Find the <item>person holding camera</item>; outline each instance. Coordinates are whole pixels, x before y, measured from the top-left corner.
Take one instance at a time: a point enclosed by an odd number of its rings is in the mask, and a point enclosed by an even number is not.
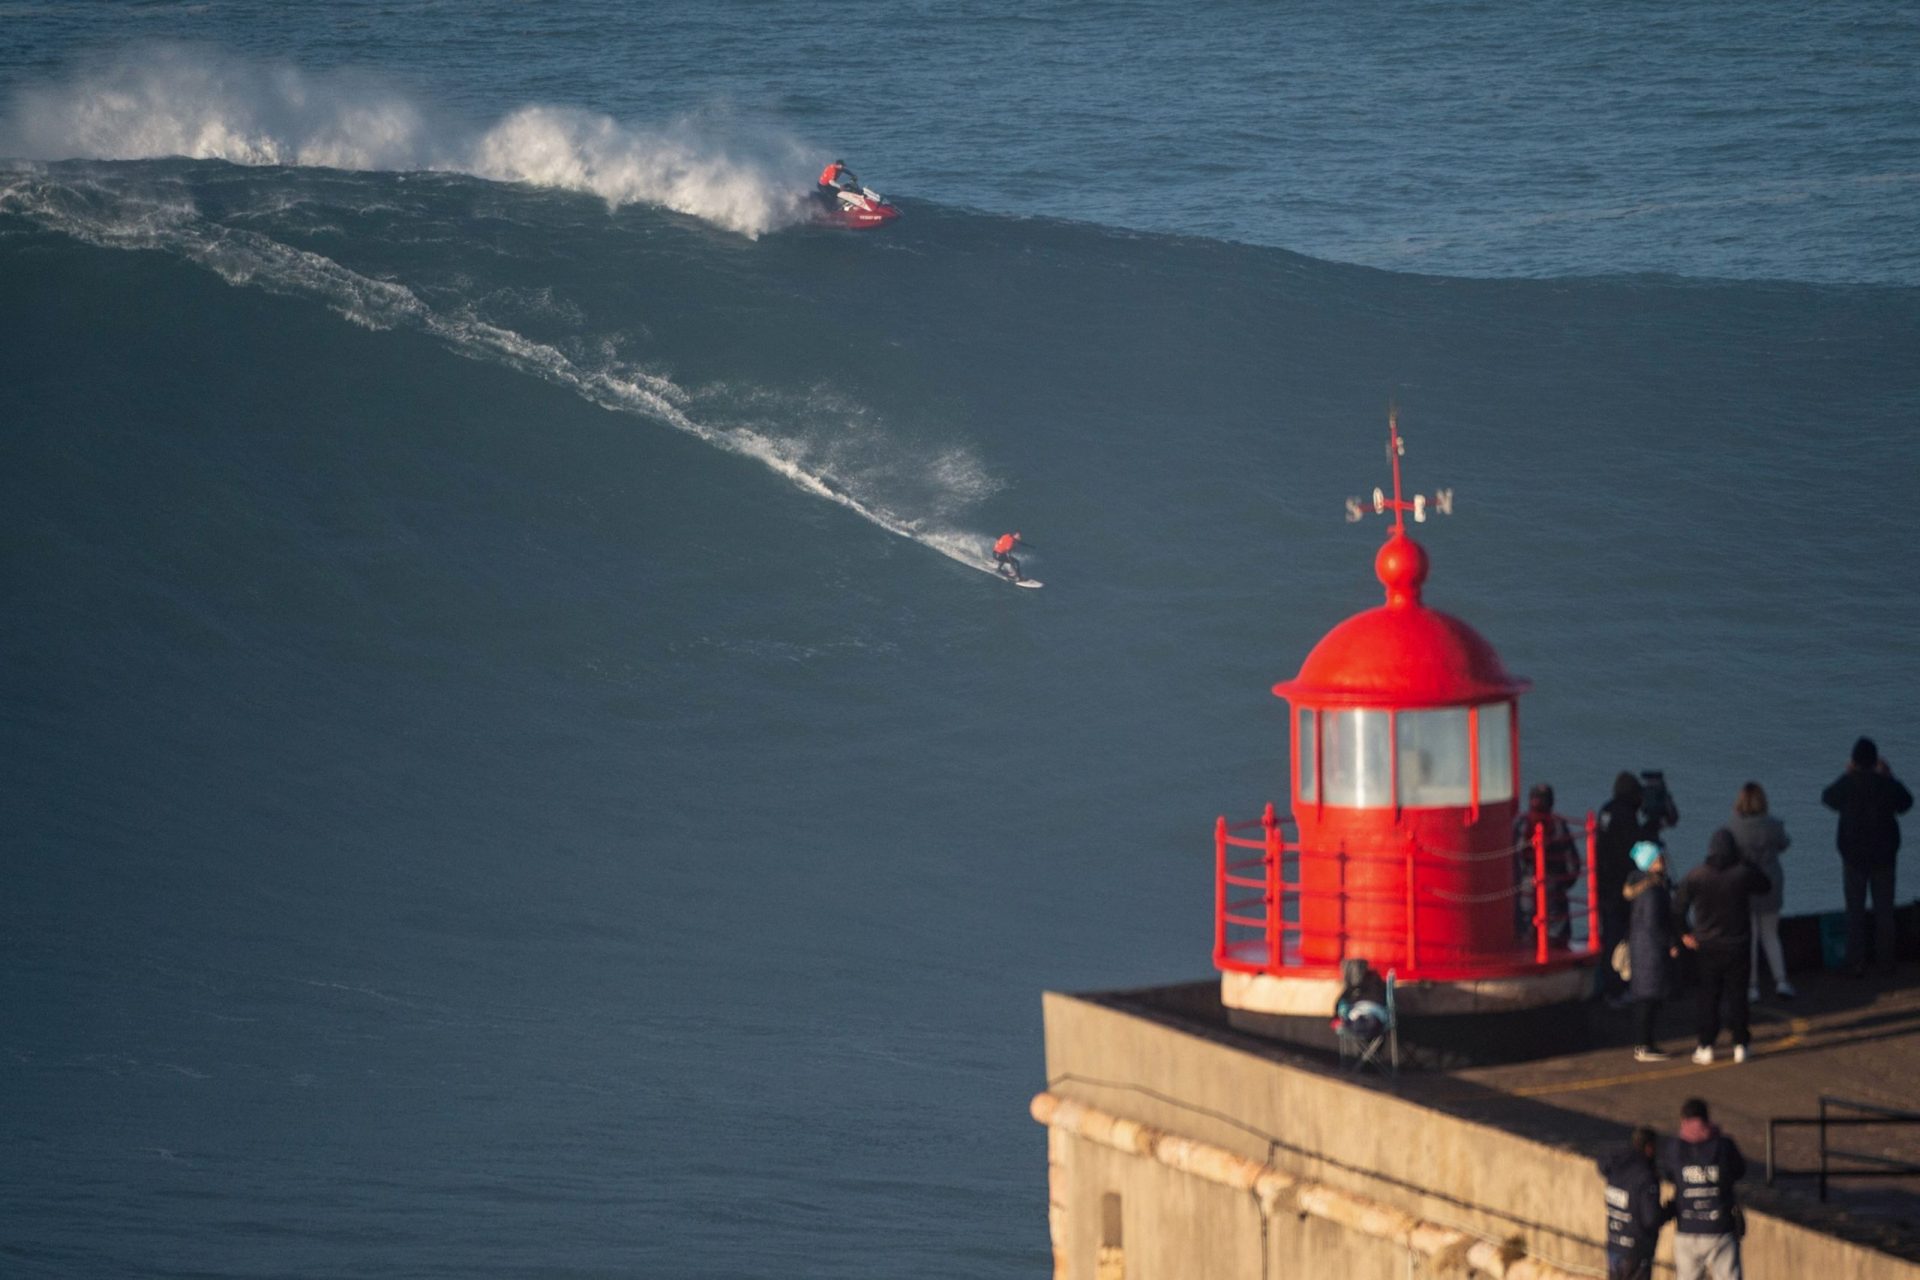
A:
[[[1901,836],[1897,817],[1912,808],[1913,796],[1893,775],[1873,740],[1861,736],[1854,745],[1846,772],[1822,793],[1822,803],[1839,814],[1836,842],[1843,864],[1843,892],[1847,919],[1846,970],[1857,977],[1865,973],[1867,894],[1871,889],[1874,909],[1876,959],[1882,970],[1892,970],[1896,959],[1894,910],[1895,864]]]
[[[1640,775],[1642,798],[1640,815],[1643,825],[1654,833],[1656,839],[1660,831],[1677,825],[1680,819],[1677,807],[1661,770],[1644,770]]]

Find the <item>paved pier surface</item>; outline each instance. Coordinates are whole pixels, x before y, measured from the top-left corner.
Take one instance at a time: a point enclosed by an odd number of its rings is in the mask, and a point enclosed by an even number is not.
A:
[[[1765,1186],[1766,1135],[1771,1116],[1815,1116],[1820,1094],[1896,1109],[1920,1110],[1920,971],[1908,963],[1893,974],[1857,980],[1824,973],[1805,974],[1794,1001],[1763,999],[1753,1012],[1753,1058],[1733,1065],[1723,1034],[1717,1063],[1700,1067],[1691,1063],[1693,1006],[1690,992],[1662,1011],[1663,1046],[1676,1055],[1669,1062],[1642,1064],[1632,1060],[1633,1012],[1594,1010],[1601,1047],[1514,1064],[1439,1072],[1408,1068],[1396,1079],[1361,1076],[1371,1087],[1546,1143],[1595,1155],[1623,1143],[1629,1127],[1645,1123],[1665,1133],[1676,1128],[1681,1101],[1698,1095],[1709,1102],[1715,1120],[1740,1144],[1752,1167],[1742,1190],[1746,1202],[1778,1216],[1920,1262],[1920,1179],[1835,1179],[1826,1204],[1818,1202],[1813,1178],[1785,1178]],[[1092,998],[1306,1069],[1337,1073],[1337,1063],[1233,1030],[1218,1002],[1218,984],[1210,981]],[[1834,1131],[1829,1148],[1920,1163],[1920,1127],[1877,1127]],[[1776,1152],[1783,1167],[1812,1168],[1817,1142],[1811,1129],[1783,1130]]]
[[[1754,1167],[1742,1191],[1748,1201],[1809,1225],[1821,1225],[1920,1261],[1920,1178],[1833,1179],[1825,1206],[1818,1205],[1814,1178],[1780,1178],[1769,1191],[1764,1172],[1768,1120],[1778,1116],[1815,1116],[1820,1095],[1920,1113],[1920,996],[1909,965],[1896,975],[1857,980],[1826,974],[1803,975],[1800,996],[1790,1001],[1763,1000],[1753,1013],[1753,1055],[1746,1064],[1732,1064],[1724,1032],[1712,1066],[1695,1066],[1686,1056],[1694,1046],[1692,994],[1662,1012],[1663,1047],[1677,1055],[1670,1063],[1640,1064],[1631,1059],[1629,1034],[1602,1049],[1506,1066],[1470,1069],[1433,1079],[1407,1078],[1404,1093],[1448,1093],[1453,1082],[1480,1087],[1445,1100],[1446,1109],[1503,1124],[1517,1103],[1527,1099],[1604,1124],[1620,1142],[1627,1128],[1644,1123],[1666,1132],[1677,1126],[1680,1105],[1691,1096],[1708,1100],[1715,1121],[1737,1141]],[[1920,1126],[1876,1126],[1830,1130],[1829,1148],[1920,1164]],[[1817,1139],[1812,1129],[1787,1128],[1777,1137],[1776,1156],[1781,1168],[1810,1169],[1816,1165]],[[1860,1161],[1834,1160],[1834,1166],[1864,1167]]]

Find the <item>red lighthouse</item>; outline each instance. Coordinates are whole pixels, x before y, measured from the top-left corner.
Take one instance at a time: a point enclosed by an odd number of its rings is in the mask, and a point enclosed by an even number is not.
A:
[[[1393,513],[1393,525],[1374,562],[1386,601],[1337,625],[1312,649],[1296,677],[1273,687],[1290,704],[1291,821],[1269,806],[1262,820],[1233,827],[1223,816],[1216,825],[1216,965],[1222,972],[1222,1000],[1239,1025],[1319,1041],[1338,994],[1343,963],[1357,958],[1397,981],[1400,1008],[1412,1019],[1514,1013],[1579,999],[1589,986],[1589,951],[1550,950],[1544,899],[1536,899],[1528,850],[1513,846],[1520,774],[1519,696],[1531,686],[1507,672],[1493,647],[1468,624],[1423,603],[1429,557],[1407,533],[1406,514],[1424,521],[1430,502],[1401,496],[1401,439],[1390,417],[1393,497],[1374,491],[1374,511]],[[1443,491],[1432,506],[1448,511],[1451,496]]]

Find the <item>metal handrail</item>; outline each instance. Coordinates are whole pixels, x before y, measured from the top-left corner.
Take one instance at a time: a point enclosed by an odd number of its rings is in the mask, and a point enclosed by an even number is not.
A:
[[[1456,904],[1493,902],[1503,898],[1532,898],[1529,919],[1534,963],[1548,964],[1553,955],[1584,959],[1597,953],[1600,938],[1598,893],[1594,891],[1597,869],[1597,823],[1590,812],[1586,820],[1586,865],[1569,872],[1547,872],[1546,827],[1537,827],[1531,842],[1533,888],[1515,887],[1483,894],[1461,894],[1419,884],[1418,867],[1512,858],[1527,848],[1503,843],[1484,849],[1459,851],[1435,849],[1406,840],[1391,848],[1341,849],[1336,855],[1345,867],[1401,867],[1398,883],[1372,889],[1341,887],[1310,889],[1298,879],[1287,879],[1287,860],[1305,852],[1296,836],[1288,838],[1282,827],[1291,823],[1269,804],[1259,818],[1231,824],[1223,815],[1216,822],[1216,909],[1215,966],[1224,971],[1277,974],[1330,968],[1288,957],[1289,942],[1296,946],[1307,930],[1299,918],[1307,905],[1339,908],[1341,942],[1404,942],[1409,958],[1417,953],[1418,901]],[[1346,903],[1404,904],[1407,937],[1346,931]],[[1555,945],[1554,932],[1583,915],[1588,923],[1584,950]],[[1577,883],[1585,873],[1586,890],[1567,892],[1565,909],[1549,910],[1552,891]],[[1259,851],[1255,857],[1230,857],[1233,850]],[[1407,978],[1422,967],[1409,964]]]
[[[1901,1110],[1822,1094],[1818,1096],[1819,1115],[1812,1117],[1770,1117],[1766,1141],[1767,1185],[1772,1187],[1777,1177],[1816,1177],[1819,1201],[1826,1202],[1829,1179],[1839,1177],[1920,1177],[1920,1162],[1901,1161],[1868,1153],[1834,1150],[1828,1146],[1828,1129],[1894,1125],[1920,1125],[1920,1112]],[[1818,1131],[1818,1167],[1811,1169],[1786,1168],[1776,1163],[1776,1131],[1782,1127],[1815,1127]],[[1875,1163],[1886,1167],[1869,1169],[1831,1168],[1831,1157]],[[1847,1116],[1828,1116],[1829,1106],[1866,1114]]]

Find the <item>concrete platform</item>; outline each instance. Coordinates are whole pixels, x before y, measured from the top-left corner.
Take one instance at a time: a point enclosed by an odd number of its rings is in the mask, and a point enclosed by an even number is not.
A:
[[[1626,1129],[1640,1123],[1671,1132],[1685,1097],[1702,1096],[1754,1166],[1742,1189],[1744,1201],[1757,1211],[1920,1264],[1920,1180],[1835,1180],[1827,1204],[1818,1202],[1811,1178],[1764,1186],[1767,1118],[1774,1116],[1812,1116],[1821,1093],[1904,1110],[1920,1110],[1920,974],[1911,962],[1889,975],[1858,980],[1819,972],[1800,975],[1800,997],[1790,1002],[1762,999],[1754,1014],[1754,1057],[1743,1066],[1730,1063],[1722,1035],[1721,1061],[1697,1067],[1683,1055],[1693,1049],[1691,994],[1665,1009],[1661,1029],[1675,1060],[1653,1065],[1632,1061],[1633,1013],[1595,1008],[1595,1048],[1523,1062],[1446,1071],[1405,1070],[1396,1080],[1374,1075],[1347,1076],[1332,1058],[1263,1040],[1232,1027],[1214,980],[1078,998],[1298,1070],[1330,1077],[1558,1149],[1589,1157],[1624,1143]],[[1833,1139],[1830,1146],[1920,1163],[1920,1132],[1891,1127],[1853,1130]],[[1814,1137],[1809,1130],[1794,1130],[1780,1142],[1781,1164],[1805,1168],[1814,1164]],[[1598,1220],[1599,1181],[1594,1177],[1592,1215]]]
[[[1616,1133],[1641,1122],[1671,1131],[1685,1098],[1701,1096],[1756,1168],[1742,1189],[1747,1202],[1920,1262],[1920,1179],[1833,1179],[1826,1206],[1818,1203],[1813,1178],[1780,1179],[1771,1190],[1763,1186],[1768,1118],[1815,1115],[1820,1094],[1920,1113],[1920,972],[1909,965],[1891,975],[1856,980],[1825,973],[1801,974],[1800,995],[1791,1001],[1763,999],[1753,1018],[1753,1055],[1745,1065],[1732,1064],[1723,1033],[1713,1066],[1695,1066],[1684,1055],[1664,1064],[1639,1064],[1630,1059],[1631,1034],[1616,1037],[1606,1048],[1526,1063],[1464,1070],[1438,1080],[1404,1076],[1403,1094],[1426,1097],[1456,1113],[1524,1127],[1534,1123],[1513,1110],[1523,1101],[1542,1105]],[[1920,1128],[1876,1126],[1832,1133],[1828,1146],[1920,1165]],[[1694,1047],[1691,997],[1662,1012],[1663,1047],[1682,1055]],[[1776,1152],[1781,1167],[1810,1168],[1816,1163],[1816,1137],[1810,1129],[1782,1129]],[[1542,1116],[1556,1126],[1569,1121]]]

